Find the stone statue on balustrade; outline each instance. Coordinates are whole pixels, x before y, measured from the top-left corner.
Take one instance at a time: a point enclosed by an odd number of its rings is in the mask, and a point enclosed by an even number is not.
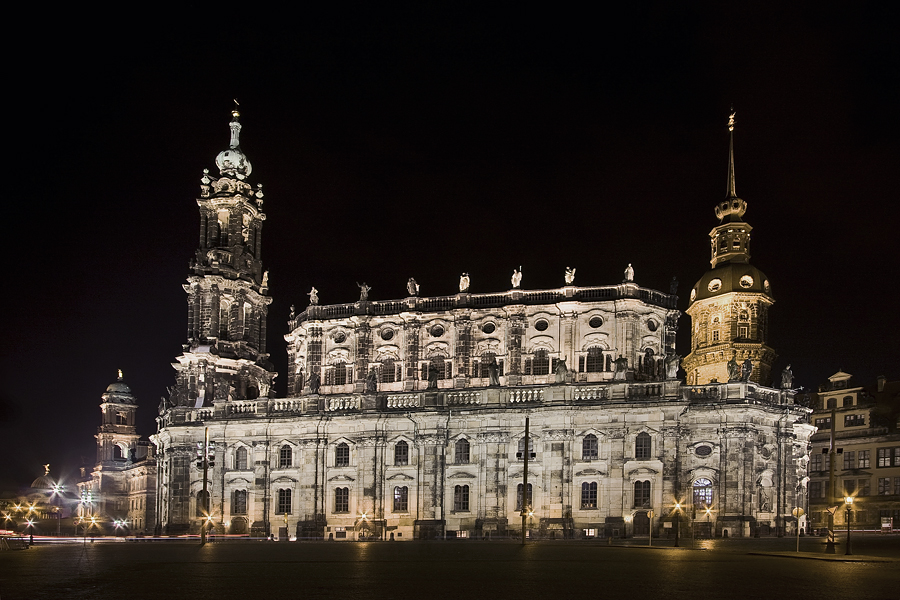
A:
[[[377,372],[373,366],[368,373],[366,377],[365,388],[365,393],[369,394],[373,394],[377,392],[377,388],[378,378]]]
[[[318,291],[315,287],[312,287],[310,292],[307,294],[310,298],[309,303],[311,306],[318,305],[319,302]]]
[[[492,355],[490,363],[488,363],[489,386],[496,387],[500,385],[499,376],[499,366],[496,360]]]
[[[750,358],[746,358],[743,362],[741,368],[741,374],[740,378],[742,382],[748,382],[753,369],[752,364]]]
[[[518,270],[514,270],[513,274],[511,278],[512,287],[515,289],[520,287],[521,282],[522,278],[522,267],[520,266]]]
[[[407,285],[407,289],[410,296],[417,296],[419,293],[419,285],[414,278],[409,278]]]
[[[464,293],[468,292],[470,285],[470,277],[468,273],[464,273],[460,276],[459,285],[459,289],[460,293]]]
[[[677,379],[677,375],[681,360],[681,356],[671,352],[665,357],[666,380],[673,380]]]
[[[565,281],[566,285],[573,285],[574,281],[575,274],[576,268],[566,267],[565,274]]]
[[[368,301],[368,294],[371,289],[371,286],[369,286],[364,282],[360,285],[357,281],[357,284],[360,290],[360,295],[359,302]]]
[[[438,386],[439,373],[433,365],[429,363],[427,369],[427,376],[428,384],[427,389],[432,390],[436,390]]]
[[[558,384],[565,383],[568,375],[568,370],[565,356],[557,361],[555,368],[555,382]]]
[[[308,383],[310,390],[312,394],[318,395],[321,383],[320,377],[317,371],[313,370],[308,379]]]
[[[792,389],[793,375],[791,368],[791,364],[788,364],[786,368],[782,371],[781,376],[781,389]]]
[[[741,368],[739,364],[736,359],[736,351],[733,351],[731,359],[727,362],[728,380],[730,382],[735,382],[740,380]]]
[[[616,381],[626,381],[626,373],[628,365],[628,359],[620,355],[615,361],[615,370],[613,380]]]
[[[634,270],[630,262],[624,272],[625,280],[626,282],[630,282],[634,280]]]

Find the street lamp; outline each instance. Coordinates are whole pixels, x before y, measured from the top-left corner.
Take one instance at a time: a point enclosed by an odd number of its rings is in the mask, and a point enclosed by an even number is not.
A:
[[[675,507],[675,540],[674,547],[679,547],[679,526],[681,505],[680,502],[676,502]]]
[[[707,529],[708,535],[710,539],[713,537],[712,533],[710,520],[711,514],[711,509],[707,504],[705,508],[705,509],[707,520]]]
[[[854,500],[852,496],[845,497],[846,511],[847,533],[847,538],[845,555],[852,555],[851,548],[850,530],[851,514],[851,510]]]

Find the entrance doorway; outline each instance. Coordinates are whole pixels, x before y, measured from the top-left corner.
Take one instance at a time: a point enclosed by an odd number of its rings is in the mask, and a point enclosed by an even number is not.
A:
[[[641,511],[636,513],[635,514],[633,520],[633,535],[638,536],[646,536],[650,534],[650,519],[646,511]]]

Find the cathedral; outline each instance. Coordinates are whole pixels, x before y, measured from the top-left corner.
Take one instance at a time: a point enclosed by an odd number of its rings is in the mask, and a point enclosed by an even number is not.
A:
[[[267,349],[268,274],[261,261],[264,193],[249,181],[252,165],[241,149],[239,113],[233,111],[229,147],[216,157],[218,176],[204,169],[199,193],[199,242],[185,286],[188,310],[186,342],[174,365],[176,382],[159,406],[158,431],[151,439],[156,448],[156,531],[166,534],[214,532],[290,539],[387,540],[506,537],[577,538],[683,534],[745,536],[785,531],[806,473],[809,410],[794,403],[789,381],[777,388],[767,386],[776,353],[767,344],[767,311],[774,301],[769,280],[749,262],[750,226],[742,220],[748,205],[735,194],[732,118],[727,195],[714,209],[720,223],[711,230],[712,266],[690,291],[691,349],[683,364],[688,383],[680,381],[675,339],[680,314],[674,287],[668,293],[639,286],[629,264],[621,281],[599,286],[576,286],[574,269],[567,270],[562,288],[533,290],[521,288],[521,273],[515,270],[508,291],[472,293],[467,273],[460,277],[458,294],[424,298],[411,278],[406,298],[370,301],[365,283],[357,300],[322,306],[313,287],[305,310],[292,309],[287,336],[287,397],[276,398],[271,387],[276,376]]]

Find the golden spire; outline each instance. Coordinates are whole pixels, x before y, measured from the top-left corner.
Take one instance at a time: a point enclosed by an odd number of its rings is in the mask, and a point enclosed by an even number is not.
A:
[[[118,369],[118,379],[120,382],[123,378],[123,373],[121,369]]]
[[[736,198],[735,175],[734,167],[733,144],[733,133],[735,122],[735,117],[736,113],[733,109],[729,117],[728,123],[729,137],[729,160],[727,182],[727,198]]]
[[[237,99],[233,99],[233,101],[235,105],[234,109],[232,111],[232,116],[236,119],[240,116],[239,109],[239,103]]]

